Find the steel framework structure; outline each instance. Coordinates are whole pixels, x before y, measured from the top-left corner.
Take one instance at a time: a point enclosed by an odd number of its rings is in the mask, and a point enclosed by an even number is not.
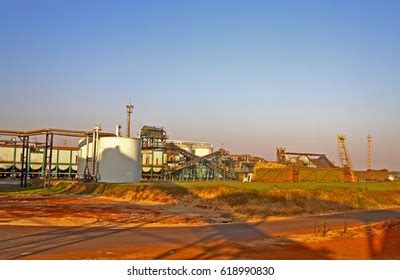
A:
[[[167,154],[179,154],[185,159],[184,161],[175,163],[174,166],[163,171],[163,178],[171,180],[177,179],[178,180],[232,180],[236,179],[235,165],[235,161],[230,157],[228,152],[222,149],[210,154],[201,157],[189,152],[173,143],[166,143],[165,147]]]
[[[142,177],[146,179],[162,179],[162,172],[166,168],[166,164],[164,160],[166,140],[168,139],[165,129],[162,127],[149,126],[145,126],[140,130],[140,135],[142,147],[142,152],[147,153],[151,153],[151,161],[148,163],[144,163],[143,167],[151,170],[147,172],[142,171]],[[161,154],[161,161],[158,165],[155,161],[155,153]],[[161,171],[157,172],[159,168]]]
[[[341,165],[342,167],[347,168],[350,172],[351,176],[351,180],[352,182],[356,182],[357,180],[352,168],[352,164],[348,150],[345,142],[346,138],[344,135],[337,135],[337,139],[338,145],[339,154]]]
[[[337,135],[337,138],[338,148],[340,160],[342,167],[347,167],[351,169],[352,169],[352,166],[349,154],[345,143],[346,137],[343,135]]]
[[[35,136],[39,136],[43,135],[45,137],[44,160],[44,167],[43,165],[44,175],[43,177],[44,181],[44,187],[46,188],[50,186],[51,179],[52,175],[52,159],[54,136],[59,136],[81,138],[89,136],[94,135],[94,131],[86,131],[65,129],[53,128],[46,128],[40,129],[27,131],[5,130],[0,130],[0,136],[6,136],[17,137],[21,140],[22,144],[21,162],[20,179],[20,186],[23,187],[27,186],[30,147],[29,144],[30,137]],[[115,136],[115,134],[111,133],[95,131],[99,136]]]

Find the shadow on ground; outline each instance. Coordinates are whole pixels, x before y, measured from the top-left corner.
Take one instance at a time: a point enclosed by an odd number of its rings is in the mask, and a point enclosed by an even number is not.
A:
[[[307,234],[315,233],[315,222],[321,220],[321,216],[295,219],[274,224],[265,222],[255,223],[211,224],[198,227],[189,226],[181,227],[145,227],[150,224],[160,222],[165,218],[159,218],[132,226],[126,226],[136,222],[128,218],[110,222],[106,226],[93,223],[75,227],[36,227],[0,225],[0,259],[7,259],[133,259],[329,259],[334,258],[332,250],[324,248],[314,248],[281,235],[274,234],[281,225],[291,231],[296,230],[297,227]],[[137,191],[144,192],[150,189],[154,191],[152,199],[161,203],[187,203],[189,198],[206,207],[208,211],[213,211],[215,202],[222,200],[230,202],[223,210],[224,215],[236,221],[240,221],[239,211],[253,199],[258,202],[257,192],[251,192],[249,197],[243,198],[237,193],[230,196],[226,194],[218,195],[208,199],[203,196],[169,182],[167,186],[159,187],[140,185],[131,188]],[[399,211],[386,210],[369,213],[348,213],[347,223],[353,220],[366,227],[368,258],[399,258],[398,224],[384,226],[378,246],[372,231],[371,223],[390,217],[399,217]],[[117,187],[109,189],[107,185],[90,184],[86,186],[82,184],[61,189],[56,193],[64,195],[103,195],[107,193],[117,195],[119,191]],[[314,205],[328,205],[330,209],[345,211],[353,210],[349,205],[311,197],[307,199]],[[340,228],[342,224],[340,215],[326,215],[324,218],[329,228]],[[304,201],[286,198],[299,208],[304,207]],[[256,209],[268,206],[255,205]],[[277,198],[271,202],[280,203]],[[267,208],[264,214],[269,213]]]

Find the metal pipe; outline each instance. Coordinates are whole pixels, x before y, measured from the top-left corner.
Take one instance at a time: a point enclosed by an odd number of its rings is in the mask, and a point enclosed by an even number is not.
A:
[[[28,143],[27,150],[27,175],[25,176],[30,177],[30,171],[31,157],[30,148]]]
[[[85,180],[87,180],[89,175],[90,175],[89,164],[89,136],[87,136],[86,141],[86,165],[84,171],[84,176]]]
[[[24,171],[25,159],[24,155],[25,157],[25,142],[26,140],[24,136],[22,139],[23,144],[22,151],[21,163],[20,176],[20,187],[24,187]]]
[[[98,164],[97,160],[98,156],[98,149],[99,151],[98,147],[99,139],[100,138],[99,133],[101,131],[101,127],[99,127],[98,129],[97,127],[96,136],[96,151],[95,149],[96,155],[96,167],[95,165],[96,171],[96,181],[98,178]]]
[[[26,189],[27,185],[27,180],[29,165],[28,167],[29,161],[29,137],[25,137],[26,139],[26,153],[25,157],[26,157],[25,161],[25,165],[24,180],[24,186]]]
[[[0,130],[0,135],[15,136],[23,136],[24,134],[24,132],[23,131],[7,130]]]
[[[15,138],[14,143],[13,159],[13,164],[11,172],[12,172],[12,176],[14,177],[16,170],[16,140]]]
[[[43,152],[43,156],[42,171],[42,175],[44,179],[44,181],[46,180],[47,168],[47,160],[48,144],[48,137],[46,134],[46,141]],[[45,186],[45,181],[44,184]]]
[[[93,131],[92,144],[92,174],[95,178],[96,174],[95,166],[96,160],[96,135],[95,131]]]
[[[56,170],[55,177],[58,178],[59,176],[59,151],[57,148],[56,159]]]
[[[72,172],[72,150],[70,150],[70,158],[68,172],[68,177],[71,178]]]
[[[60,136],[79,137],[83,137],[87,135],[92,133],[92,131],[82,131],[78,130],[62,129],[46,128],[44,129],[39,129],[27,131],[7,130],[0,130],[0,135],[15,136],[34,136],[38,135],[51,134]],[[115,134],[113,133],[103,132],[99,132],[100,137],[101,136],[115,136]]]
[[[97,155],[97,145],[99,138],[99,131],[101,130],[100,126],[96,125],[93,131],[93,137],[92,142],[93,140],[92,151],[92,173],[95,178],[97,178],[97,171],[96,167]]]
[[[50,134],[50,151],[49,160],[49,164],[48,168],[49,168],[48,178],[46,178],[47,180],[47,185],[50,189],[51,185],[52,168],[52,160],[53,144],[53,134]]]

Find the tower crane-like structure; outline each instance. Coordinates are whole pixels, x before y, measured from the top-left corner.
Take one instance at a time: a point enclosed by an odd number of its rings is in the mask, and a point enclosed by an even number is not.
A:
[[[345,143],[346,137],[343,135],[337,135],[338,148],[339,152],[340,159],[341,165],[342,167],[346,167],[352,169],[352,166],[349,154]]]
[[[356,183],[357,179],[352,169],[352,165],[349,153],[348,152],[345,141],[346,139],[347,138],[343,135],[337,135],[337,139],[338,145],[339,154],[340,158],[341,166],[345,168],[348,168],[351,174],[351,181]]]

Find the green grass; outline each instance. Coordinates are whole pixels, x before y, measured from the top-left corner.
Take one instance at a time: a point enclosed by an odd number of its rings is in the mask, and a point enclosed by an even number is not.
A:
[[[213,181],[205,181],[201,182],[174,182],[156,183],[156,185],[167,186],[171,185],[184,187],[187,188],[212,187],[218,187],[223,186],[238,189],[253,189],[257,190],[284,189],[317,189],[330,190],[338,188],[355,189],[364,189],[373,191],[376,190],[400,190],[400,182],[385,182],[377,183],[379,182],[357,183],[328,183],[312,182],[290,183],[274,183],[256,182],[246,183],[234,181],[221,181],[217,182]]]
[[[59,192],[64,189],[67,185],[66,183],[59,184],[48,189],[43,189],[43,184],[38,182],[30,182],[26,188],[22,188],[18,185],[10,184],[9,185],[5,184],[0,184],[0,195],[7,195],[11,196],[20,195],[48,195],[55,194]]]
[[[355,190],[382,191],[389,190],[400,190],[400,182],[385,182],[379,183],[375,182],[361,183],[325,183],[313,182],[291,183],[274,183],[256,182],[246,183],[234,181],[199,181],[191,182],[168,181],[164,182],[145,182],[133,184],[112,184],[90,183],[86,183],[86,188],[78,194],[91,194],[96,192],[98,188],[110,188],[117,192],[118,190],[123,191],[132,187],[142,187],[149,186],[166,188],[177,187],[188,189],[225,187],[239,190],[243,189],[248,190],[259,190],[288,189],[286,190],[294,189],[315,190],[313,189],[326,190],[344,189]],[[41,181],[32,181],[27,188],[21,188],[17,185],[0,185],[0,194],[15,195],[45,195],[58,194],[67,192],[70,182],[66,181],[54,181],[57,182],[51,189],[43,189]]]
[[[119,184],[91,183],[60,181],[53,181],[53,186],[49,189],[43,189],[41,182],[30,182],[29,187],[21,190],[18,185],[0,185],[0,196],[7,195],[11,196],[36,195],[46,196],[57,195],[80,195],[99,196],[129,200],[140,203],[192,204],[207,205],[216,209],[224,209],[232,215],[243,217],[265,217],[271,215],[289,215],[307,213],[317,213],[345,211],[356,209],[372,209],[384,207],[400,207],[400,183],[298,183],[247,183],[227,181],[187,182],[146,182],[134,184]]]

